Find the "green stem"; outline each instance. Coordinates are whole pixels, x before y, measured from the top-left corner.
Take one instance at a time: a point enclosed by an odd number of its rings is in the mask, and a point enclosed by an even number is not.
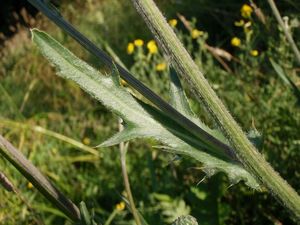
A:
[[[118,212],[118,211],[116,208],[110,215],[108,219],[106,221],[104,225],[110,225],[113,220],[117,214]]]
[[[40,133],[47,136],[52,137],[69,144],[74,146],[81,150],[89,153],[97,157],[101,157],[98,151],[82,143],[64,135],[50,130],[44,128],[40,126],[31,125],[24,123],[17,122],[12,120],[4,119],[0,117],[0,127],[4,127],[15,128],[26,130],[30,130],[34,132]]]
[[[275,4],[274,0],[268,0],[268,2],[271,8],[273,13],[279,24],[282,28],[287,39],[290,44],[298,62],[300,65],[300,52],[288,28],[284,23],[284,21],[283,21],[279,11]]]
[[[128,196],[128,202],[129,200],[131,210],[135,221],[137,225],[141,225],[142,224],[136,208],[135,204],[131,190],[130,183],[127,171],[126,162],[126,155],[128,147],[128,142],[126,143],[122,142],[119,144],[120,154],[121,164],[122,170],[122,174],[124,182],[125,189]],[[119,130],[122,131],[123,129],[122,120],[123,119],[119,118]]]
[[[216,121],[228,138],[231,144],[234,148],[237,156],[244,165],[247,170],[254,175],[256,179],[262,183],[270,192],[274,194],[281,203],[292,212],[296,219],[300,219],[300,198],[294,189],[277,173],[274,170],[264,159],[262,155],[258,152],[248,139],[211,87],[190,56],[177,37],[172,29],[168,24],[166,20],[153,1],[154,0],[132,0],[137,10],[142,16],[164,51],[179,74],[186,79],[198,98],[202,100],[212,116]]]

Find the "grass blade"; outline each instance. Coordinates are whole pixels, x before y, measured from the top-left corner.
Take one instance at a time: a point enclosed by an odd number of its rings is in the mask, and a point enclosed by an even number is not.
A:
[[[269,59],[273,68],[277,74],[281,79],[292,91],[298,100],[299,104],[300,102],[300,91],[296,84],[287,76],[282,67],[278,64],[271,58]]]

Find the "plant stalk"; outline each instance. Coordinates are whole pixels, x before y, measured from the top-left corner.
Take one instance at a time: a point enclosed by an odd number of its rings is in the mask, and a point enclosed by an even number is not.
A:
[[[116,210],[115,208],[114,210],[110,215],[104,224],[105,225],[110,225],[113,220],[117,214],[118,212],[117,208]]]
[[[26,177],[43,195],[67,216],[72,220],[76,222],[80,221],[80,214],[79,210],[75,204],[61,193],[52,183],[50,183],[48,179],[44,177],[40,171],[29,161],[25,158],[23,154],[18,150],[9,142],[5,138],[0,135],[0,154],[2,155],[22,173],[22,175]]]
[[[17,128],[17,129],[26,130],[30,130],[34,132],[40,133],[47,136],[52,137],[69,144],[74,146],[79,149],[85,152],[87,152],[95,156],[100,158],[100,155],[98,151],[82,143],[64,135],[47,129],[40,126],[32,125],[24,123],[18,122],[0,117],[0,127]]]
[[[131,190],[130,183],[127,170],[126,161],[126,156],[128,148],[128,141],[127,143],[121,142],[119,145],[120,152],[120,156],[122,172],[123,179],[126,192],[128,196],[128,202],[129,200],[131,210],[135,221],[137,225],[142,225],[140,218],[137,211],[133,197]],[[119,131],[122,131],[123,129],[122,120],[123,119],[119,118]]]
[[[224,105],[210,86],[202,73],[192,59],[167,22],[158,8],[152,0],[132,0],[136,9],[141,15],[154,35],[163,50],[170,60],[172,64],[180,75],[187,80],[194,93],[205,105],[211,115],[215,120],[228,138],[235,151],[236,155],[248,171],[272,193],[276,196],[276,197],[294,216],[296,220],[300,220],[300,198],[296,191],[265,161],[263,157],[255,148],[247,138],[237,123],[230,114]]]
[[[276,5],[274,1],[275,0],[268,0],[268,2],[277,21],[282,28],[287,39],[290,44],[293,51],[296,57],[298,63],[300,66],[300,52],[288,28],[284,23],[284,22]]]

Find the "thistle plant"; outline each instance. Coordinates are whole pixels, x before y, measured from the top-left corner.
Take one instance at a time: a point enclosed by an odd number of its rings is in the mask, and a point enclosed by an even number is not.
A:
[[[265,186],[285,207],[289,209],[298,221],[300,218],[300,198],[296,191],[283,180],[264,159],[251,143],[220,100],[208,83],[178,39],[155,4],[152,0],[132,0],[137,10],[144,19],[148,26],[159,42],[162,48],[171,60],[170,62],[182,77],[187,80],[191,87],[194,91],[199,100],[202,100],[211,115],[218,124],[233,147],[238,158],[249,172],[254,176],[257,181]]]

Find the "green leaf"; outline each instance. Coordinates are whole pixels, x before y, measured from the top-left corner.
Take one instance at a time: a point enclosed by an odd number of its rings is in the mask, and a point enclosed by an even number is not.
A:
[[[228,142],[224,136],[220,131],[211,129],[207,126],[198,118],[196,116],[190,107],[189,103],[186,96],[181,84],[180,80],[176,73],[175,69],[171,69],[170,74],[170,89],[171,101],[171,105],[181,113],[205,131],[224,143],[228,144]]]
[[[211,129],[203,123],[200,119],[196,117],[190,106],[184,91],[181,84],[179,77],[177,75],[175,70],[171,69],[170,76],[170,86],[171,104],[173,107],[200,127],[205,131],[216,138],[217,139],[224,143],[229,144],[229,143],[225,137],[220,131],[215,129]],[[255,129],[250,131],[247,135],[248,139],[259,149],[263,149],[262,148],[263,141],[260,133]]]
[[[194,120],[196,118],[194,114],[190,108],[187,98],[181,84],[180,80],[177,75],[175,70],[171,68],[170,73],[170,89],[171,101],[171,105],[181,113],[190,119]]]
[[[230,182],[234,184],[242,180],[249,186],[255,189],[260,188],[255,179],[243,168],[241,164],[228,157],[225,153],[207,146],[204,141],[197,138],[180,126],[157,109],[139,100],[132,95],[116,81],[116,74],[113,76],[105,76],[78,58],[68,50],[61,45],[47,34],[36,29],[32,29],[32,33],[34,42],[39,48],[45,57],[56,67],[58,75],[64,78],[72,80],[77,83],[80,87],[124,120],[125,126],[124,130],[103,143],[102,146],[107,146],[115,144],[135,138],[153,138],[163,143],[165,149],[173,153],[186,155],[196,159],[203,164],[203,169],[209,177],[220,171],[224,172],[228,175]]]
[[[92,222],[91,217],[86,206],[85,202],[81,201],[83,202],[80,202],[80,207],[81,219],[84,224],[82,225],[92,225]]]
[[[281,79],[291,90],[294,94],[300,104],[300,91],[296,84],[287,76],[282,67],[278,64],[271,58],[269,59],[273,68],[277,74]]]
[[[83,202],[80,202],[80,207],[81,221],[82,225],[97,225],[97,224],[93,219],[90,214],[85,203],[85,202],[81,201]]]
[[[171,105],[181,113],[192,121],[208,133],[224,143],[228,144],[228,142],[225,137],[220,131],[215,129],[213,130],[211,129],[207,126],[200,120],[196,117],[189,104],[187,98],[183,89],[179,78],[177,75],[175,70],[171,69],[170,74],[170,89],[171,101]],[[255,129],[252,129],[247,135],[248,139],[259,149],[262,149],[263,141],[260,133]]]

